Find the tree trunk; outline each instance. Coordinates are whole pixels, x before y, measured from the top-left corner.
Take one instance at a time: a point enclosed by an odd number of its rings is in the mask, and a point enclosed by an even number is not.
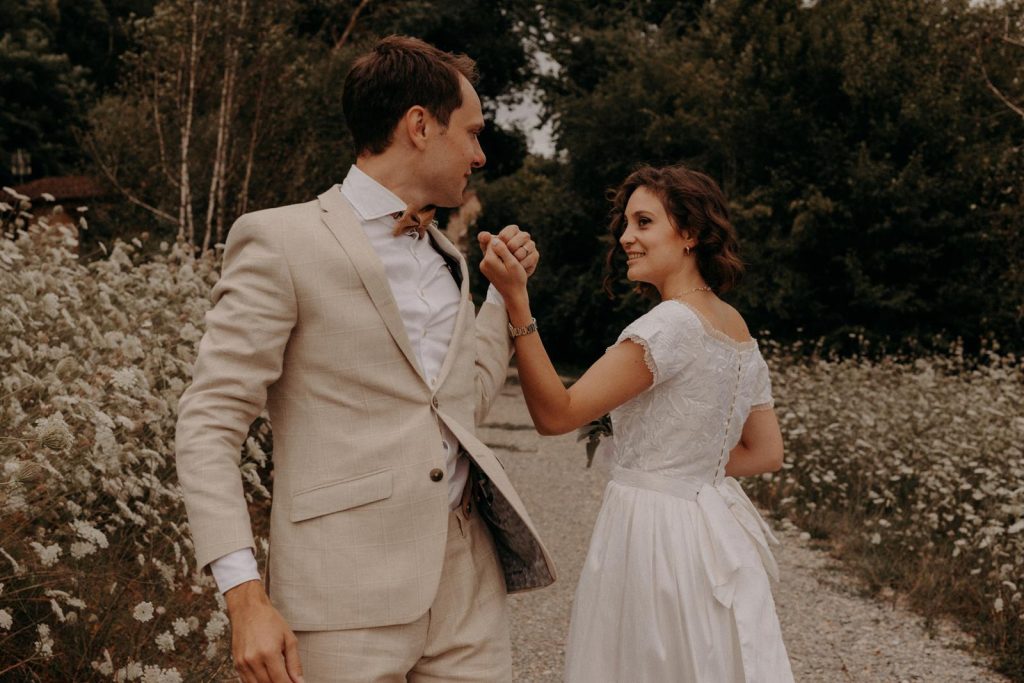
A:
[[[181,136],[181,153],[179,207],[179,237],[184,236],[194,247],[195,243],[195,227],[193,217],[192,197],[188,162],[195,103],[195,92],[196,88],[199,34],[198,19],[198,0],[192,0],[190,18],[190,43],[187,64],[187,93],[185,98]]]
[[[152,108],[155,130],[159,147],[160,165],[161,171],[164,176],[173,187],[179,187],[180,183],[179,179],[174,176],[171,167],[168,163],[163,127],[160,111],[160,96],[159,83],[160,75],[158,71],[154,71],[153,78],[153,91]]]
[[[353,12],[340,38],[335,44],[333,48],[336,51],[341,49],[346,44],[354,29],[358,18],[363,9],[369,4],[369,0],[362,0]]]
[[[210,247],[214,228],[214,220],[218,213],[218,201],[223,195],[221,189],[224,175],[223,170],[226,163],[225,151],[230,133],[231,101],[234,77],[233,55],[237,57],[237,51],[233,51],[235,36],[229,32],[224,42],[224,65],[217,122],[217,139],[211,172],[210,188],[208,193],[204,235],[201,250],[204,254]],[[230,15],[234,8],[233,3],[228,3],[225,16]],[[242,10],[244,14],[244,4]]]
[[[248,208],[249,190],[254,164],[255,150],[259,137],[266,82],[266,64],[263,63],[260,73],[260,79],[255,102],[252,126],[246,158],[245,171],[240,191],[239,215],[246,213]]]
[[[225,141],[222,157],[218,190],[216,224],[216,243],[222,243],[224,239],[224,231],[226,204],[228,169],[228,161],[231,157],[231,150],[233,137],[229,136]],[[231,122],[236,111],[235,100],[236,85],[238,80],[239,44],[244,34],[248,8],[248,0],[241,0],[239,21],[238,25],[239,31],[233,42],[231,58],[231,73],[230,88],[228,94],[228,109],[227,122]]]

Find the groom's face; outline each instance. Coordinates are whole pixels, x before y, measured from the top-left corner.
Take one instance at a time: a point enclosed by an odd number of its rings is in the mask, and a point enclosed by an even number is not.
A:
[[[479,142],[479,136],[485,126],[480,99],[475,90],[466,78],[460,77],[462,93],[462,105],[452,112],[447,126],[443,127],[434,119],[433,133],[428,139],[424,169],[426,177],[423,182],[429,187],[435,205],[443,207],[456,207],[461,205],[472,171],[483,166],[486,158]]]

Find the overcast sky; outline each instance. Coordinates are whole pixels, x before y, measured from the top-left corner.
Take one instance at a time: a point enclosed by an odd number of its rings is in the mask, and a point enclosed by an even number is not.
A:
[[[553,136],[553,128],[550,122],[541,127],[539,115],[541,107],[535,93],[532,89],[524,93],[523,101],[512,107],[501,105],[496,112],[496,121],[503,126],[510,124],[526,132],[530,153],[550,157],[554,155],[555,151]],[[546,75],[557,72],[559,65],[545,53],[538,51],[533,54],[538,71]]]

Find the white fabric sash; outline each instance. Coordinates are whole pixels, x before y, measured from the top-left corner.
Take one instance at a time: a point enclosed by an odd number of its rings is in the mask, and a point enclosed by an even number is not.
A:
[[[700,509],[703,522],[698,532],[702,563],[716,600],[731,611],[737,627],[746,680],[751,683],[766,680],[758,650],[757,634],[763,632],[762,623],[766,616],[761,601],[771,598],[756,588],[757,575],[764,571],[774,580],[778,580],[778,567],[768,545],[779,543],[735,478],[726,477],[717,485],[687,478],[615,466],[612,470],[612,479],[619,484],[654,491],[695,502]],[[734,602],[738,589],[742,597]]]
[[[718,486],[691,478],[678,477],[617,466],[612,471],[612,479],[620,484],[655,491],[697,503],[702,513],[704,524],[700,537],[703,564],[716,599],[727,607],[732,607],[736,583],[740,570],[763,568],[773,580],[778,580],[778,567],[768,544],[778,544],[777,539],[736,480],[726,476]]]

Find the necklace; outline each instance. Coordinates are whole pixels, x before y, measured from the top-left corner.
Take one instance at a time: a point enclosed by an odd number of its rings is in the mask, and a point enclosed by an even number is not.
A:
[[[711,287],[705,285],[705,286],[693,288],[682,292],[673,296],[667,298],[672,299],[678,299],[686,295],[698,292],[704,291],[709,292],[713,291]]]

